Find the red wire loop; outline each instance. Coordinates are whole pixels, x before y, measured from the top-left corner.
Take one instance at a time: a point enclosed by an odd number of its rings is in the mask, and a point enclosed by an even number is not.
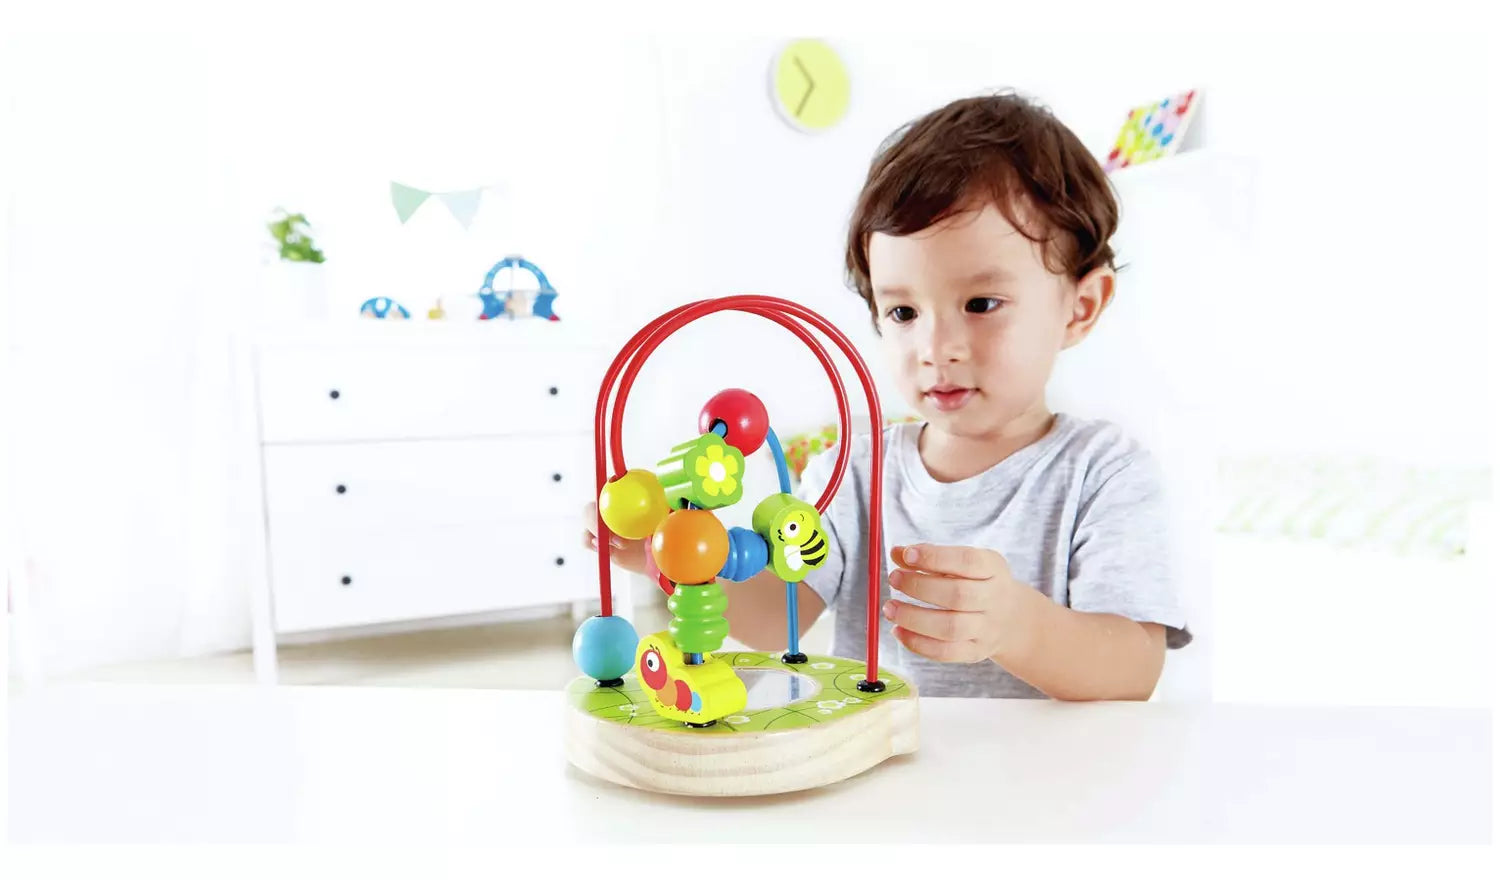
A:
[[[645,325],[623,346],[604,376],[596,402],[595,423],[596,498],[607,482],[606,447],[612,457],[616,476],[625,473],[622,432],[627,395],[648,358],[665,340],[687,324],[713,313],[732,310],[760,315],[788,329],[807,345],[822,365],[834,390],[840,418],[840,442],[833,475],[815,506],[820,513],[825,512],[840,487],[846,473],[850,454],[851,425],[847,395],[837,367],[822,344],[797,321],[812,325],[833,341],[853,366],[865,393],[871,422],[872,440],[871,502],[868,508],[867,682],[877,681],[879,637],[878,613],[881,559],[881,500],[883,496],[883,437],[880,407],[873,377],[850,340],[817,312],[788,300],[769,296],[739,295],[690,303],[672,310]],[[612,616],[612,600],[608,529],[600,514],[595,517],[602,615]],[[619,379],[620,386],[611,412],[609,393]],[[665,591],[671,587],[666,583],[659,583]]]
[[[623,425],[626,402],[635,380],[651,354],[678,329],[696,318],[679,316],[688,309],[684,307],[671,312],[649,325],[653,330],[635,350],[617,388],[611,413],[610,440],[612,455],[616,476],[626,470],[623,447]],[[822,365],[835,393],[842,437],[847,435],[851,424],[846,390],[837,366],[819,340],[800,323],[774,310],[761,307],[744,309],[765,317],[789,330],[809,347]],[[834,468],[835,477],[825,489],[815,507],[822,514],[835,496],[845,473],[849,453],[847,444],[841,444]],[[668,597],[674,593],[674,586],[664,574],[657,577],[657,585]]]

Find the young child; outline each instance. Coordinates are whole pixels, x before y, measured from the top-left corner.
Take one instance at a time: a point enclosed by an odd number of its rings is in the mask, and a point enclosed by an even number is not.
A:
[[[1013,94],[958,100],[906,126],[882,147],[870,169],[850,224],[845,261],[853,287],[868,305],[889,367],[909,405],[926,420],[885,429],[881,663],[902,671],[927,696],[1048,697],[1073,700],[1150,698],[1160,675],[1166,651],[1192,640],[1172,585],[1164,504],[1151,455],[1111,424],[1048,411],[1044,390],[1059,351],[1084,341],[1113,297],[1115,276],[1110,239],[1117,225],[1117,206],[1099,162],[1050,112]],[[870,437],[855,437],[846,480],[824,516],[829,559],[799,586],[799,616],[804,632],[827,607],[836,609],[834,654],[862,658],[865,638]],[[785,648],[785,589],[769,570],[743,583],[724,582],[732,637],[760,651]],[[826,452],[807,464],[797,495],[813,503],[830,478],[834,455]],[[615,538],[611,558],[628,571],[644,571],[645,545]]]

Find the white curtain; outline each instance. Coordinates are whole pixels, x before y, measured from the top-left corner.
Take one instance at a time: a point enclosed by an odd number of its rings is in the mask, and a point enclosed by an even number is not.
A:
[[[7,252],[8,431],[16,565],[30,574],[30,605],[46,674],[134,659],[188,655],[235,649],[246,643],[245,552],[235,523],[245,504],[244,468],[236,463],[245,430],[229,343],[256,283],[256,215],[245,211],[244,106],[215,72],[214,47],[159,36],[155,43],[75,32],[62,39],[17,40],[6,48],[12,69],[5,122],[10,168],[5,245]]]

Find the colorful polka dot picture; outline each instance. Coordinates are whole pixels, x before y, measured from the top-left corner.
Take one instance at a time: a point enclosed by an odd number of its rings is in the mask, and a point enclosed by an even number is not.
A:
[[[1105,172],[1109,172],[1172,155],[1179,148],[1201,100],[1196,91],[1188,91],[1130,110],[1112,149],[1103,162]]]

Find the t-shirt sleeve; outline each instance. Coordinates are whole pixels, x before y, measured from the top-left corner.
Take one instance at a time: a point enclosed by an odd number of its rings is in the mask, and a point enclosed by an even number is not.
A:
[[[840,520],[850,506],[850,473],[846,477],[837,496],[822,515],[821,527],[827,540],[828,550],[826,561],[822,566],[810,572],[803,581],[823,599],[827,608],[832,609],[839,594],[847,556],[845,542],[849,537],[849,529]],[[832,476],[837,454],[836,447],[824,451],[809,459],[794,493],[802,501],[815,505]]]
[[[1152,457],[1140,451],[1104,477],[1081,504],[1072,542],[1069,570],[1068,606],[1078,611],[1116,614],[1136,621],[1160,623],[1166,628],[1168,648],[1183,648],[1192,638],[1177,590],[1172,562],[1171,531],[1159,473]]]

